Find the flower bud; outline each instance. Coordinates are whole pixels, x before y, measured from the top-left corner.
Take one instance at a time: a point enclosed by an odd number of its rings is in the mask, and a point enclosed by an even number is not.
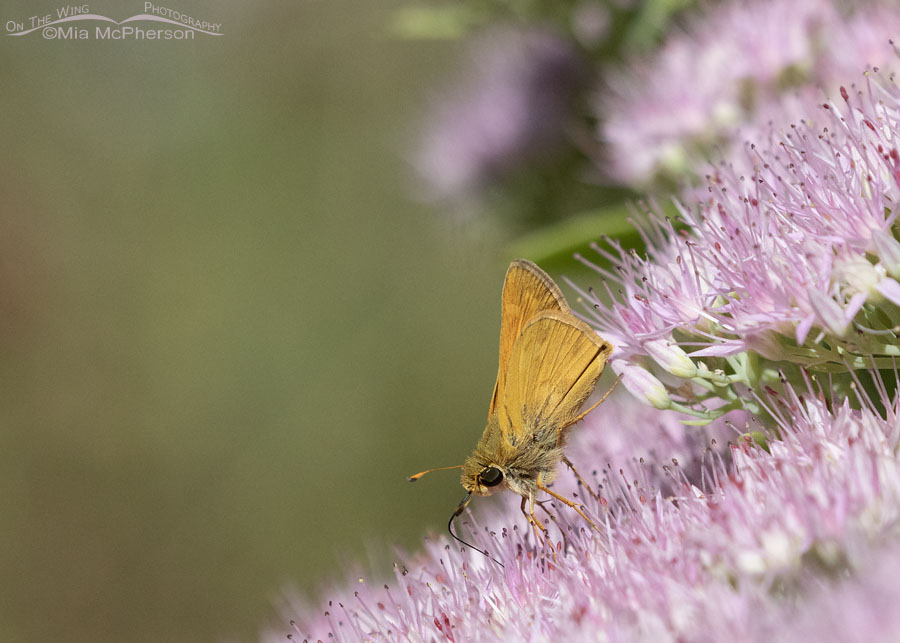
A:
[[[885,268],[888,274],[895,279],[900,279],[900,243],[891,235],[882,231],[875,230],[872,234],[872,239],[877,254],[881,263]]]
[[[695,364],[682,349],[673,342],[663,339],[646,341],[642,346],[650,357],[666,371],[678,377],[688,379],[694,377],[698,372]]]
[[[886,278],[880,282],[876,288],[881,295],[896,305],[900,305],[900,284],[894,279],[890,278]]]
[[[808,292],[810,304],[818,319],[829,332],[837,337],[843,337],[846,333],[849,322],[846,318],[843,310],[837,302],[831,297],[817,290],[811,289]]]
[[[832,278],[835,283],[842,286],[842,291],[851,294],[863,293],[867,296],[877,295],[876,287],[884,279],[886,270],[882,264],[873,265],[867,258],[861,255],[850,255],[835,260],[832,272]]]
[[[752,332],[745,335],[744,340],[745,344],[750,350],[755,352],[764,358],[773,361],[779,361],[785,359],[785,353],[778,336],[774,331],[766,329],[759,332]]]
[[[672,402],[664,386],[657,378],[644,368],[621,360],[616,360],[611,366],[615,372],[621,375],[623,386],[634,396],[640,400],[658,409],[664,410],[670,407]]]

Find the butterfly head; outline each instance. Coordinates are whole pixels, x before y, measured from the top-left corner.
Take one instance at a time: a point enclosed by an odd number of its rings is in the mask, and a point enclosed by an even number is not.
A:
[[[461,481],[462,486],[469,492],[475,495],[486,496],[490,495],[496,491],[505,488],[507,482],[504,468],[494,463],[479,462],[474,458],[470,458],[463,466]]]

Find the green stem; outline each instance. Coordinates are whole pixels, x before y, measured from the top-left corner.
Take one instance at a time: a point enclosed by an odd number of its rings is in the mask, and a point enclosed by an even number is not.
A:
[[[712,411],[708,410],[699,411],[686,406],[677,402],[673,401],[670,408],[677,411],[691,416],[710,421],[722,416],[731,409],[726,407],[721,407]]]

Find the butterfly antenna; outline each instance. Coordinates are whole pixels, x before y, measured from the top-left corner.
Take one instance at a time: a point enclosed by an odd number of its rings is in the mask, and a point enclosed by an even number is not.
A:
[[[464,498],[451,516],[448,525],[448,531],[455,540],[468,547],[480,553],[499,565],[502,569],[504,565],[485,551],[474,546],[461,539],[453,533],[452,527],[454,519],[462,513],[466,507],[471,497],[472,493],[470,491]]]
[[[463,465],[453,465],[455,466],[444,467],[431,469],[424,471],[418,473],[408,477],[408,482],[415,482],[423,476],[434,471],[454,469],[462,468]]]

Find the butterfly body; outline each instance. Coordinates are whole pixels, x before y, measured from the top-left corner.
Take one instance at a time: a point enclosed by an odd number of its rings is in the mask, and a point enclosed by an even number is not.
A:
[[[565,455],[566,430],[585,416],[579,411],[592,393],[613,347],[572,313],[561,291],[546,273],[530,261],[519,259],[510,264],[503,286],[498,376],[490,404],[486,427],[473,452],[462,465],[447,468],[462,468],[461,483],[468,493],[451,517],[450,522],[463,511],[472,495],[488,495],[507,488],[522,497],[522,510],[537,532],[547,530],[534,515],[535,497],[541,491],[573,508],[593,526],[597,528],[577,504],[548,488],[561,461],[574,470]],[[418,480],[426,471],[410,477],[410,481]],[[525,514],[526,501],[531,509]]]
[[[462,466],[461,484],[472,495],[489,495],[497,490],[508,489],[520,495],[533,505],[536,494],[554,480],[558,463],[565,460],[566,429],[583,417],[578,412],[596,386],[612,347],[572,313],[561,291],[547,274],[533,263],[522,259],[512,262],[507,273],[502,294],[500,354],[497,380],[489,409],[487,425],[474,451]]]

